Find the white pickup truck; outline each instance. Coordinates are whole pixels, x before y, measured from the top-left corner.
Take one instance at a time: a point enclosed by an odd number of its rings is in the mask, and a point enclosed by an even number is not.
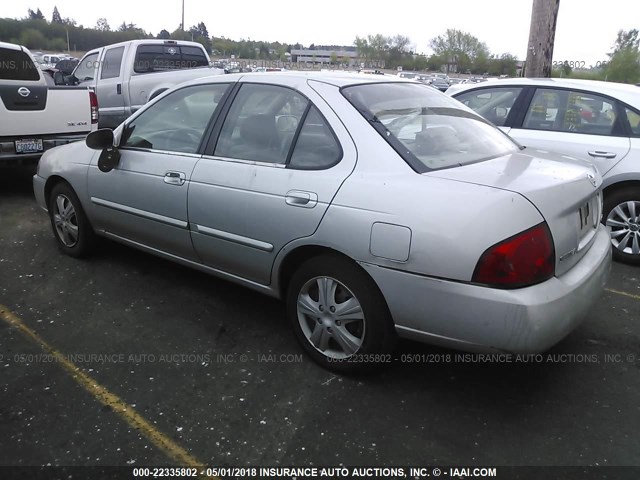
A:
[[[0,42],[0,167],[18,165],[35,164],[44,151],[57,146],[84,139],[86,135],[97,128],[98,114],[96,95],[85,86],[73,87],[60,87],[48,86],[43,73],[37,65],[29,50],[19,45]]]
[[[64,79],[64,83],[71,84],[87,85],[94,88],[98,97],[100,117],[99,127],[114,128],[147,102],[173,86],[183,82],[204,76],[224,74],[224,69],[212,68],[209,57],[201,44],[195,42],[168,40],[135,40],[106,46],[89,51],[80,61],[72,76]]]

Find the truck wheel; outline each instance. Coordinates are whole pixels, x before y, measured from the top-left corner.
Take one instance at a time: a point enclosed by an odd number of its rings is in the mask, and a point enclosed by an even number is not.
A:
[[[71,256],[80,257],[90,252],[95,236],[92,228],[73,189],[67,183],[59,183],[53,187],[49,199],[49,214],[54,234],[59,247],[63,252]]]

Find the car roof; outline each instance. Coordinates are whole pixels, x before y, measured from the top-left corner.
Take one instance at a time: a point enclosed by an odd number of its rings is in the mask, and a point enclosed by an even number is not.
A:
[[[279,80],[292,79],[298,79],[302,81],[314,80],[340,87],[359,84],[388,83],[405,83],[416,84],[416,82],[395,76],[387,76],[364,74],[352,72],[329,72],[307,71],[287,71],[283,72],[257,72],[239,73],[223,75],[215,75],[198,78],[187,83],[193,85],[214,82],[235,82],[241,80],[246,81],[252,79],[260,81],[271,80],[277,84]]]
[[[12,50],[16,50],[18,51],[23,50],[23,47],[19,45],[11,43],[4,42],[0,42],[0,48],[2,48]]]
[[[457,95],[468,90],[498,86],[530,86],[554,88],[570,88],[578,90],[585,90],[596,93],[613,97],[637,108],[640,108],[640,88],[634,85],[620,83],[589,80],[558,78],[511,78],[509,79],[502,79],[490,80],[477,84],[461,84],[453,85],[446,93],[452,96]]]

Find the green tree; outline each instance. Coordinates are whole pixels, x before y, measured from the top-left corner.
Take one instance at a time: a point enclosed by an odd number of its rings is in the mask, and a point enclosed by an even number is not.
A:
[[[171,38],[170,34],[171,35],[166,29],[163,29],[158,33],[157,38],[160,39],[169,39]]]
[[[98,18],[95,29],[99,31],[106,32],[111,31],[111,29],[106,18]]]
[[[330,60],[331,64],[334,65],[337,63],[338,59],[337,53],[335,51],[331,53]]]
[[[30,9],[28,9],[28,17],[33,20],[45,20],[45,18],[40,9],[38,8],[36,12]]]
[[[486,45],[473,35],[456,29],[447,29],[446,33],[430,40],[430,45],[436,55],[445,60],[446,64],[454,65],[457,71],[464,71],[474,68],[474,64],[479,61],[485,61],[489,56],[489,51]]]
[[[62,22],[62,18],[57,8],[57,6],[54,6],[51,23],[56,23],[61,24]]]
[[[47,40],[43,33],[39,30],[34,29],[30,28],[23,31],[20,35],[18,43],[27,47],[31,49],[43,49],[47,48]]]
[[[629,31],[619,31],[612,53],[608,54],[610,59],[605,69],[606,79],[612,81],[626,83],[636,83],[640,82],[640,53],[639,49],[640,45],[639,32],[636,28]]]

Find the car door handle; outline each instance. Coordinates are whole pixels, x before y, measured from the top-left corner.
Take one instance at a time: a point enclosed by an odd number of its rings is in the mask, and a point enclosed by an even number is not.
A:
[[[179,186],[184,184],[186,180],[186,176],[184,172],[171,171],[167,171],[164,177],[164,182],[171,185],[177,185]]]
[[[121,95],[122,93],[122,84],[118,83],[116,86],[116,90],[118,95]]]
[[[589,151],[588,153],[591,157],[598,158],[603,158],[610,159],[615,158],[617,154],[612,152],[596,151]]]
[[[294,190],[288,191],[285,197],[285,201],[288,205],[306,208],[313,208],[317,203],[317,194],[310,192]]]

